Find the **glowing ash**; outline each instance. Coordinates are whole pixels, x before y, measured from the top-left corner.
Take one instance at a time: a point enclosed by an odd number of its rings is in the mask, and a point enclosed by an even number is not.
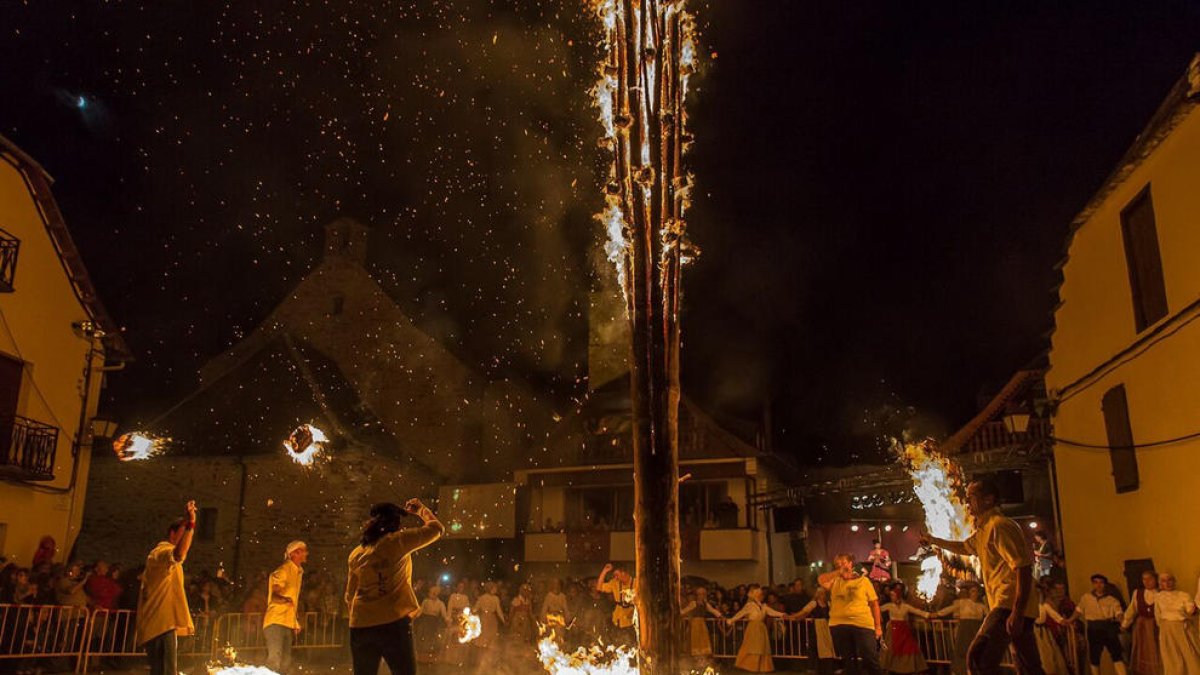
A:
[[[112,442],[114,451],[120,461],[131,461],[148,459],[159,454],[171,439],[158,437],[146,432],[137,431],[125,433]]]
[[[288,451],[293,461],[303,466],[311,466],[322,453],[329,438],[321,429],[309,424],[305,424],[295,429],[283,445]]]

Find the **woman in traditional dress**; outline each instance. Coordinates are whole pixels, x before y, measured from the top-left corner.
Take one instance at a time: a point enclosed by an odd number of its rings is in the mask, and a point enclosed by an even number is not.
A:
[[[954,650],[952,661],[952,672],[956,675],[967,675],[966,655],[971,643],[974,639],[988,610],[987,606],[980,601],[980,589],[978,585],[972,584],[960,591],[958,598],[948,606],[934,613],[936,617],[951,616],[955,619],[957,624],[955,633]]]
[[[830,606],[828,590],[823,587],[818,587],[814,594],[814,598],[798,613],[797,618],[807,618],[812,619],[813,641],[816,645],[817,665],[817,671],[819,675],[824,675],[835,672],[837,657],[829,625]]]
[[[533,642],[532,593],[532,587],[526,583],[521,585],[517,595],[511,603],[509,616],[510,622],[510,632],[514,640],[521,644],[528,644]]]
[[[430,586],[427,592],[427,596],[421,603],[418,617],[414,621],[413,627],[414,637],[417,647],[417,661],[423,663],[432,663],[437,661],[444,646],[443,631],[451,619],[445,604],[440,598],[440,588],[436,586]]]
[[[1043,597],[1038,609],[1038,616],[1034,622],[1034,634],[1041,664],[1046,675],[1071,675],[1064,655],[1052,628],[1049,622],[1065,623],[1066,619],[1050,604],[1048,591]]]
[[[481,631],[479,636],[470,644],[477,649],[488,650],[497,646],[500,626],[507,622],[499,598],[496,594],[497,586],[495,582],[487,582],[484,587],[484,593],[479,596],[474,605],[473,613],[479,617]]]
[[[1158,589],[1158,574],[1150,569],[1142,573],[1142,587],[1135,590],[1125,612],[1122,623],[1122,629],[1128,630],[1132,628],[1132,647],[1129,662],[1129,669],[1133,675],[1162,675],[1163,671],[1158,638],[1158,629],[1155,617],[1154,604]]]
[[[880,540],[873,540],[873,548],[868,557],[871,567],[868,576],[872,581],[881,583],[886,582],[891,579],[891,570],[892,562],[889,552],[883,548]]]
[[[880,665],[886,672],[905,674],[919,673],[929,670],[912,627],[908,619],[909,615],[915,615],[927,619],[931,617],[929,613],[913,606],[906,601],[906,589],[904,584],[897,582],[888,587],[888,594],[890,601],[880,607],[880,613],[888,613],[889,619],[887,624],[885,640],[886,648],[881,655]]]
[[[470,608],[471,600],[467,593],[468,587],[465,581],[459,581],[454,591],[447,600],[447,609],[448,615],[446,637],[446,647],[443,657],[445,663],[461,667],[467,663],[470,647],[461,643],[459,639],[460,635],[459,625],[464,609]]]
[[[1200,675],[1200,641],[1190,620],[1197,612],[1197,607],[1192,598],[1186,593],[1175,589],[1176,581],[1173,575],[1168,573],[1159,574],[1159,589],[1155,597],[1154,610],[1159,629],[1159,643],[1164,675]]]
[[[706,657],[712,655],[712,647],[710,634],[706,620],[710,617],[718,619],[722,618],[721,612],[708,601],[707,589],[703,587],[697,587],[691,600],[680,610],[686,625],[687,644],[686,653],[694,657]]]
[[[551,615],[557,616],[559,621],[566,626],[571,620],[567,596],[562,591],[562,581],[556,578],[551,580],[549,589],[544,597],[539,614],[541,620],[548,623]]]
[[[727,622],[731,624],[741,620],[747,620],[747,626],[734,665],[739,669],[751,672],[774,672],[774,667],[770,649],[770,642],[765,620],[768,616],[778,618],[793,618],[797,615],[785,614],[764,604],[762,588],[757,584],[753,584],[748,587],[746,604]]]

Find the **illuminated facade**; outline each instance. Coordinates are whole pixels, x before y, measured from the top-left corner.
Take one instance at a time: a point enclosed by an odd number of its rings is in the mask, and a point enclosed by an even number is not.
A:
[[[42,537],[51,536],[57,543],[56,561],[61,561],[79,533],[90,463],[90,429],[98,402],[106,358],[120,357],[126,352],[98,300],[49,188],[51,179],[37,163],[8,140],[0,136],[0,339],[0,554],[22,566],[28,566]]]
[[[1054,407],[1055,456],[1068,578],[1074,594],[1088,587],[1088,576],[1099,571],[1116,582],[1150,566],[1177,574],[1182,589],[1192,592],[1200,569],[1200,542],[1187,531],[1200,483],[1200,276],[1200,113],[1200,54],[1102,188],[1073,223],[1062,270],[1047,386]]]

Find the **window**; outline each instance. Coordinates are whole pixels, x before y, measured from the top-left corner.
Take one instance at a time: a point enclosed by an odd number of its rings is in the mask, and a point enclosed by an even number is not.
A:
[[[217,527],[218,509],[214,507],[202,507],[197,514],[196,533],[196,540],[204,542],[211,542],[215,540]]]
[[[1168,311],[1166,292],[1150,187],[1148,186],[1125,207],[1121,214],[1121,224],[1133,302],[1136,329],[1139,333],[1165,316]]]
[[[1117,385],[1105,393],[1102,400],[1102,411],[1104,418],[1112,467],[1112,473],[1117,494],[1135,491],[1139,486],[1139,472],[1128,410],[1126,393],[1123,385]]]

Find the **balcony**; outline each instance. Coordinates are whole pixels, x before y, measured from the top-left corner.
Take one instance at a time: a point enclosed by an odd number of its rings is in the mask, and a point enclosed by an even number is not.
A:
[[[55,458],[59,434],[58,428],[18,416],[14,416],[0,421],[0,439],[3,439],[3,449],[0,453],[0,474],[30,481],[50,481],[54,479]]]
[[[528,532],[524,534],[524,561],[529,562],[568,562],[579,563],[632,562],[635,558],[634,532],[625,530],[609,531],[590,530],[558,532]],[[686,561],[755,561],[760,560],[759,531],[748,528],[702,529],[686,528],[681,531],[681,558]]]
[[[0,292],[13,292],[16,266],[20,244],[19,240],[0,228]]]

